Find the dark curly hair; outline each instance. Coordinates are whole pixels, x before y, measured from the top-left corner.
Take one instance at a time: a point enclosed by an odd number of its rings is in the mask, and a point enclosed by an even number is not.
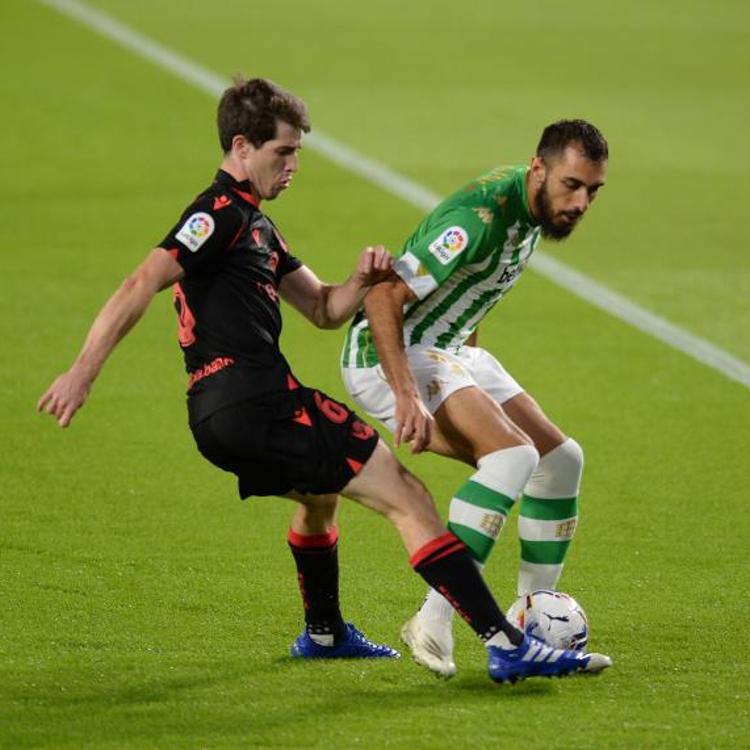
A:
[[[218,106],[217,121],[220,144],[225,153],[230,152],[234,135],[243,135],[257,148],[267,141],[275,137],[278,120],[282,121],[304,132],[310,132],[310,123],[306,105],[302,100],[266,79],[259,78],[248,80],[238,75],[234,80],[234,85],[224,91]]]
[[[560,120],[549,125],[544,129],[535,154],[544,159],[560,155],[569,145],[574,144],[578,146],[586,157],[595,162],[600,162],[608,159],[608,144],[601,132],[593,125],[585,120],[575,119],[571,120]]]

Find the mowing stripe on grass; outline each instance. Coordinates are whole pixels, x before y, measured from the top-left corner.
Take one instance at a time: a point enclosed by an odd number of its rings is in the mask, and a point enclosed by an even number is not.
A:
[[[531,262],[532,269],[587,302],[750,389],[750,365],[725,351],[658,316],[563,263],[537,250]],[[229,81],[211,71],[78,0],[40,0],[43,4],[85,25],[143,58],[174,74],[185,82],[216,97],[227,87]],[[306,145],[340,167],[363,178],[420,209],[429,211],[442,199],[438,194],[322,133],[316,132],[305,136]]]

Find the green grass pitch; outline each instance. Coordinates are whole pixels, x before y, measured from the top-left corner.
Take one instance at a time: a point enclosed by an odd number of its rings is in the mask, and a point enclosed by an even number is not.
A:
[[[213,99],[34,0],[3,0],[0,156],[3,164],[0,305],[2,345],[0,497],[0,748],[423,748],[454,747],[705,748],[750,746],[748,645],[750,391],[596,309],[530,271],[482,328],[481,339],[586,450],[581,525],[560,586],[581,600],[591,617],[593,646],[614,656],[615,666],[599,678],[527,682],[511,688],[490,684],[481,647],[463,624],[456,624],[458,676],[440,683],[406,658],[396,663],[295,663],[286,656],[302,615],[285,534],[292,505],[282,500],[237,501],[233,481],[198,458],[186,426],[181,363],[170,296],[164,293],[106,366],[87,405],[66,433],[33,412],[35,400],[78,351],[91,318],[118,283],[158,241],[218,165]],[[640,304],[746,360],[750,360],[750,266],[744,225],[749,198],[750,19],[744,2],[535,2],[290,2],[98,0],[95,6],[226,77],[238,71],[271,77],[308,100],[315,126],[442,194],[495,164],[527,162],[543,125],[564,116],[584,116],[600,126],[611,142],[609,183],[573,239],[550,252]],[[381,241],[396,250],[421,213],[306,149],[293,189],[268,208],[296,252],[325,279],[342,280],[363,245]],[[388,523],[349,503],[340,512],[344,612],[374,638],[395,644],[400,626],[424,593]],[[336,364],[343,332],[317,332],[288,310],[283,345],[298,376],[344,398]],[[404,461],[427,482],[442,510],[468,470],[455,463],[403,453]],[[511,523],[485,572],[502,605],[512,600],[518,552]]]

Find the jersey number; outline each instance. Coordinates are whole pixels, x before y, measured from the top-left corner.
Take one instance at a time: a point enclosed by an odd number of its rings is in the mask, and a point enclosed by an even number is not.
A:
[[[344,406],[322,396],[319,392],[315,391],[314,396],[315,403],[319,409],[328,419],[336,424],[341,424],[345,422],[349,414],[348,409]]]

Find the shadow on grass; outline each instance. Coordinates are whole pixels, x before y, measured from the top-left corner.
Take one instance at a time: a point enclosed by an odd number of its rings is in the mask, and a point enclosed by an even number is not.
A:
[[[394,663],[399,666],[391,675],[384,673],[381,669],[395,666],[393,661],[343,660],[341,662],[321,660],[302,660],[286,656],[273,659],[278,670],[286,670],[291,675],[297,672],[309,672],[316,668],[326,669],[329,676],[338,664],[357,664],[377,670],[378,684],[372,684],[365,689],[359,684],[356,689],[357,695],[366,695],[374,693],[376,697],[385,693],[411,694],[419,695],[428,690],[432,695],[436,691],[440,691],[441,697],[453,689],[458,695],[467,691],[490,695],[497,701],[499,695],[524,697],[530,695],[548,694],[555,691],[553,680],[526,680],[513,685],[494,683],[483,670],[467,668],[449,681],[438,677],[425,668],[418,665],[403,657]],[[419,684],[413,684],[414,680],[419,680]]]
[[[512,685],[497,685],[482,672],[469,670],[450,680],[441,680],[422,668],[403,659],[396,663],[362,660],[300,660],[289,657],[278,657],[262,668],[247,666],[223,666],[182,668],[183,675],[173,677],[155,676],[147,679],[128,670],[122,671],[120,678],[124,684],[112,684],[119,678],[112,672],[100,675],[83,684],[65,686],[65,677],[57,676],[43,685],[38,683],[31,689],[15,691],[10,700],[22,704],[28,702],[53,708],[62,708],[84,705],[108,707],[179,701],[181,694],[215,688],[222,684],[236,683],[248,689],[277,683],[306,684],[314,689],[308,696],[314,700],[316,687],[337,693],[337,704],[341,709],[342,693],[346,692],[352,702],[372,701],[382,708],[388,699],[432,702],[438,694],[441,701],[449,700],[452,693],[458,702],[464,702],[467,691],[475,697],[485,695],[494,700],[519,700],[529,697],[554,693],[554,684],[546,680],[531,680]],[[356,675],[351,674],[353,668],[359,671]],[[184,675],[188,669],[194,674]]]
[[[156,673],[125,665],[121,672],[111,668],[103,674],[78,675],[77,683],[66,683],[64,673],[50,674],[12,695],[7,738],[15,737],[19,747],[52,747],[59,739],[115,742],[164,741],[163,747],[178,747],[197,742],[238,740],[274,745],[298,731],[300,737],[321,738],[322,727],[337,726],[342,738],[362,732],[377,735],[378,726],[409,733],[414,720],[432,728],[438,716],[467,716],[494,715],[497,706],[524,708],[531,701],[563,698],[556,681],[530,680],[513,686],[493,684],[479,664],[467,668],[450,681],[441,680],[404,658],[396,662],[375,660],[305,661],[283,656],[257,665],[236,657],[210,664],[180,665],[180,674]]]
[[[103,678],[95,679],[83,686],[72,685],[66,688],[64,679],[55,679],[53,684],[41,685],[35,684],[32,690],[20,690],[10,697],[12,701],[23,706],[27,703],[50,708],[62,709],[79,706],[99,707],[105,709],[122,706],[162,703],[179,700],[182,693],[208,688],[223,682],[241,679],[247,672],[223,672],[219,675],[204,669],[202,675],[167,678],[155,678],[139,681],[133,674],[122,674],[121,679],[129,684],[113,685],[117,677],[111,674]]]

